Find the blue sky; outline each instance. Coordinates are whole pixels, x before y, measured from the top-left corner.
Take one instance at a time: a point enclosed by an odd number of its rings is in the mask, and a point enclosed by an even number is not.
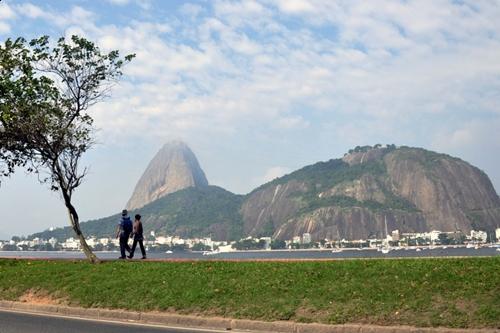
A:
[[[137,57],[126,69],[124,78],[113,90],[111,97],[91,110],[98,128],[98,145],[84,157],[92,170],[75,199],[83,220],[110,215],[122,210],[145,166],[164,142],[182,138],[193,149],[210,182],[237,193],[245,193],[261,183],[308,164],[337,157],[356,145],[388,143],[423,147],[459,157],[484,170],[490,177],[498,193],[500,186],[500,5],[499,1],[443,1],[427,0],[384,1],[280,0],[244,1],[155,1],[151,0],[67,1],[41,1],[3,0],[0,4],[0,40],[22,36],[29,38],[47,34],[54,38],[79,34],[96,42],[104,50],[119,49],[123,54],[136,53]],[[20,171],[0,187],[0,238],[29,233],[67,224],[67,216],[59,197]]]

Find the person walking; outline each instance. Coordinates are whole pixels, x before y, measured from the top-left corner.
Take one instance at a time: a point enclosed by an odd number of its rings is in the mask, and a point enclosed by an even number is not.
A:
[[[141,220],[141,215],[137,214],[135,216],[135,220],[133,226],[133,243],[132,248],[128,257],[130,259],[132,259],[134,255],[135,250],[138,243],[140,247],[142,255],[142,259],[146,259],[146,254],[145,249],[143,243],[143,228]]]
[[[126,259],[125,251],[131,252],[130,245],[129,247],[128,240],[132,231],[132,223],[130,217],[128,216],[128,212],[125,208],[122,212],[122,216],[119,225],[118,223],[116,238],[119,238],[120,249],[121,255],[118,259]]]

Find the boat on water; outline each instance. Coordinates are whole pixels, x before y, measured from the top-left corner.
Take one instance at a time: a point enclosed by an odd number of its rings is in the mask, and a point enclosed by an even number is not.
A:
[[[335,253],[339,253],[343,251],[341,248],[332,248],[334,249],[330,252]]]
[[[173,252],[170,250],[168,250],[164,253],[168,254],[172,254]]]
[[[392,249],[389,244],[388,238],[387,240],[388,234],[387,221],[386,216],[384,216],[385,232],[386,237],[381,248],[379,249],[381,253],[386,254],[388,254]]]

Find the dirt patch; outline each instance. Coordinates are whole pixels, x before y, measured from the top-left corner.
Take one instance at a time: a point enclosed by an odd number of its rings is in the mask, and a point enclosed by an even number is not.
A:
[[[477,312],[478,307],[476,303],[472,301],[464,299],[458,299],[455,303],[455,307],[460,311],[466,313],[474,313],[476,310]]]
[[[19,297],[19,301],[33,304],[54,305],[67,305],[67,301],[63,298],[55,297],[44,290],[29,289],[29,290]]]
[[[330,317],[338,305],[331,300],[329,308],[323,308],[319,309],[311,305],[307,302],[303,302],[301,306],[297,307],[293,316],[292,319],[298,322],[306,323],[315,322],[324,323],[328,323]]]

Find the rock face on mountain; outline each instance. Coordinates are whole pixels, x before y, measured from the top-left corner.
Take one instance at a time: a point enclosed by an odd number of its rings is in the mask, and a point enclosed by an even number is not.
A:
[[[175,141],[170,143],[165,144],[150,162],[137,184],[133,193],[126,206],[128,210],[139,208],[171,193],[190,187],[207,186],[208,182],[195,156],[188,146],[184,143],[179,141]]]
[[[482,171],[459,159],[417,148],[388,146],[358,147],[342,158],[311,165],[264,185],[250,193],[242,206],[241,212],[243,217],[245,234],[259,235],[271,232],[274,238],[289,239],[309,232],[313,239],[365,239],[371,237],[385,238],[383,221],[387,220],[388,229],[403,232],[421,232],[433,230],[470,232],[471,228],[491,231],[500,225],[500,200],[489,179]]]

